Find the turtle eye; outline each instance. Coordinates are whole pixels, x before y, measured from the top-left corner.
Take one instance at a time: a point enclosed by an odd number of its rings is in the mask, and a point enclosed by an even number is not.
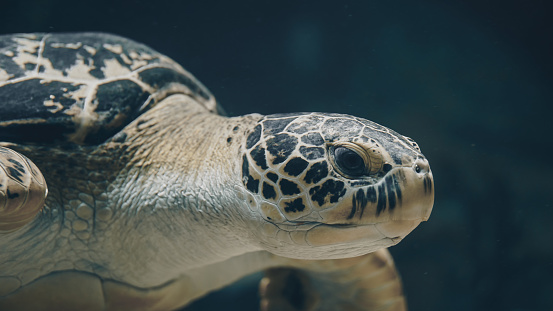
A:
[[[362,157],[355,151],[351,149],[344,147],[340,146],[335,148],[334,149],[334,159],[336,165],[343,174],[353,177],[357,177],[362,175],[365,173],[366,167],[365,163]]]

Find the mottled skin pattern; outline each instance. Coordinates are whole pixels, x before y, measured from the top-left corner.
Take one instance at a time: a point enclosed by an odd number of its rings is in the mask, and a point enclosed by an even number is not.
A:
[[[370,121],[346,115],[315,113],[263,116],[258,114],[229,118],[215,114],[221,110],[207,89],[171,60],[142,45],[120,37],[91,33],[81,34],[0,36],[0,183],[0,282],[0,310],[172,310],[255,271],[268,270],[260,286],[262,310],[406,310],[398,274],[385,247],[395,244],[429,216],[433,202],[433,183],[428,163],[414,141]],[[41,202],[45,193],[44,179],[49,191],[43,209]],[[25,221],[1,222],[14,215]],[[39,199],[19,201],[24,196]]]
[[[343,258],[345,253],[359,255],[398,243],[404,235],[418,225],[421,219],[427,218],[428,209],[421,209],[419,204],[429,200],[424,197],[433,192],[428,189],[414,191],[405,187],[412,173],[419,175],[424,184],[432,184],[428,163],[414,141],[371,121],[340,114],[310,113],[306,114],[283,114],[264,117],[248,136],[244,147],[248,151],[242,158],[242,178],[244,186],[253,194],[267,223],[263,228],[265,233],[288,245],[283,249],[277,247],[271,251],[284,256],[298,258]],[[340,149],[357,150],[365,161],[360,175],[352,179],[340,167],[336,152]],[[396,232],[397,236],[387,233],[390,219],[402,222],[404,232]],[[300,248],[307,246],[318,246],[317,253],[313,254]],[[343,243],[342,245],[328,245],[330,240]],[[365,243],[369,235],[374,240],[370,245]],[[362,241],[359,245],[355,242],[358,238]],[[322,234],[324,238],[316,237]]]

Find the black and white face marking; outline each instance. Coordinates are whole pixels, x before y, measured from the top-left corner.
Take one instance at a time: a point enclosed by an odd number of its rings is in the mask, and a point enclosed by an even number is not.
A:
[[[432,179],[427,162],[415,142],[389,129],[370,121],[350,116],[337,114],[310,113],[272,115],[264,117],[248,135],[244,147],[242,178],[244,185],[263,206],[261,210],[265,220],[275,224],[297,224],[355,225],[374,224],[391,220],[418,217],[427,218],[433,202]]]

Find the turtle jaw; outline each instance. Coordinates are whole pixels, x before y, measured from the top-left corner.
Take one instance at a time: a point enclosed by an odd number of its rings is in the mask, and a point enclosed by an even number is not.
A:
[[[426,160],[417,160],[410,165],[395,167],[384,176],[381,181],[373,185],[353,188],[349,189],[347,194],[335,205],[318,212],[322,219],[314,221],[304,221],[300,219],[278,223],[267,222],[263,227],[265,235],[271,236],[272,246],[270,251],[288,257],[307,259],[327,259],[351,257],[368,253],[397,244],[418,226],[422,222],[428,220],[432,209],[434,200],[433,177]],[[376,198],[371,199],[362,199],[372,192],[371,188],[376,189]]]
[[[390,222],[385,222],[370,224],[330,224],[313,222],[305,223],[298,222],[293,225],[276,225],[280,230],[287,231],[294,237],[293,241],[299,244],[304,244],[310,246],[318,246],[336,244],[349,243],[362,240],[367,241],[377,241],[383,239],[388,239],[399,242],[408,234],[417,227],[420,221],[416,220],[397,220]],[[298,239],[301,235],[303,238]]]
[[[313,246],[319,246],[352,243],[360,242],[367,245],[375,243],[380,244],[380,242],[386,241],[390,243],[390,246],[399,243],[402,239],[419,225],[420,221],[414,220],[398,220],[398,221],[378,223],[374,224],[352,225],[321,224],[315,227],[310,230],[306,231],[305,238],[306,244]]]
[[[404,236],[390,236],[389,233],[383,232],[381,224],[349,225],[328,224],[320,223],[310,223],[298,225],[294,231],[288,231],[280,229],[280,226],[270,223],[266,223],[263,227],[265,235],[261,247],[274,254],[289,258],[302,259],[335,259],[355,257],[374,252],[380,249],[392,246],[400,242]],[[409,222],[408,227],[409,232],[417,226],[419,222],[410,221],[406,221],[402,224]]]

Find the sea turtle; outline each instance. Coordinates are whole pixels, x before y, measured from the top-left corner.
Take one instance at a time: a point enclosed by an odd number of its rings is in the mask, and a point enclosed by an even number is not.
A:
[[[225,117],[211,93],[187,71],[166,56],[129,39],[102,33],[0,35],[0,310],[172,310],[255,271],[268,270],[260,286],[262,310],[405,310],[405,303],[398,275],[386,247],[395,245],[429,216],[433,205],[433,181],[428,162],[413,140],[368,120],[347,115],[326,113],[297,113]]]

